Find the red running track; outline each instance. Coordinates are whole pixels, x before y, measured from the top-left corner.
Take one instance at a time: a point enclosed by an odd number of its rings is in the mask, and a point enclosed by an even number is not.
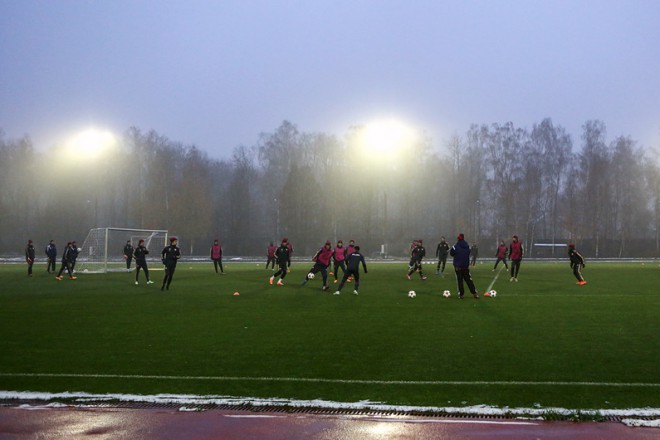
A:
[[[610,440],[631,439],[635,440],[660,439],[660,428],[635,428],[614,422],[551,422],[498,419],[465,419],[374,416],[264,413],[242,411],[210,410],[202,412],[189,412],[170,409],[86,408],[68,407],[0,407],[0,439],[129,439],[133,440],[194,439],[317,439],[330,440],[361,439],[476,439],[595,439]]]

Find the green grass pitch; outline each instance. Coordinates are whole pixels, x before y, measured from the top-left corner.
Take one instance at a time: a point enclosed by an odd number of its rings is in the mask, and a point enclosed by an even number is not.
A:
[[[134,273],[82,274],[75,280],[57,281],[45,272],[45,265],[35,265],[35,276],[27,278],[25,265],[0,265],[0,390],[21,391],[157,394],[161,393],[316,399],[344,402],[369,401],[397,405],[456,407],[484,404],[502,407],[559,407],[581,409],[660,408],[660,268],[657,263],[592,263],[586,269],[587,286],[577,286],[567,262],[537,263],[523,261],[518,283],[511,283],[505,271],[494,284],[498,297],[457,300],[454,277],[435,276],[435,265],[424,265],[429,280],[405,279],[406,263],[369,263],[369,273],[363,276],[359,296],[352,295],[353,284],[347,284],[339,297],[321,290],[320,274],[305,286],[299,284],[311,264],[295,262],[284,287],[268,285],[269,271],[253,263],[227,263],[225,276],[215,274],[211,263],[180,263],[169,293],[159,291],[163,272],[152,271],[153,285],[134,285]],[[484,262],[472,271],[480,295],[493,280],[492,263]],[[441,297],[444,289],[452,291],[451,299]],[[417,291],[417,298],[407,298],[409,289]]]

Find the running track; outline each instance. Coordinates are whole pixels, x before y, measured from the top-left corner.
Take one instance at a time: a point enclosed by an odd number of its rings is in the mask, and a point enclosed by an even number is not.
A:
[[[354,415],[291,414],[220,410],[193,412],[170,409],[96,408],[33,406],[0,406],[0,440],[45,439],[129,439],[133,440],[196,439],[315,439],[332,440],[361,439],[493,439],[591,439],[614,440],[624,439],[641,440],[660,440],[660,428],[629,427],[619,422],[545,422],[533,420],[428,418],[421,417]]]

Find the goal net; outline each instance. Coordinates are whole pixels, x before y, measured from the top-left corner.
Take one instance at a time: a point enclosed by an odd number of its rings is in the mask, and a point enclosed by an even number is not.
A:
[[[134,249],[138,244],[139,240],[144,239],[146,248],[152,252],[148,255],[154,259],[158,258],[163,248],[167,245],[168,230],[160,230],[114,228],[94,228],[90,230],[81,247],[75,270],[78,273],[104,273],[114,271],[126,271],[126,261],[123,254],[124,248],[129,240]],[[135,268],[134,260],[131,265],[131,269]]]

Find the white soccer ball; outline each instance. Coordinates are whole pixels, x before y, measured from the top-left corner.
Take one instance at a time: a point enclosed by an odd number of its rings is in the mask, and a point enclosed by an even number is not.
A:
[[[489,294],[490,294],[491,297],[496,297],[497,295],[497,294],[496,290],[490,290]]]
[[[307,274],[307,278],[311,280],[312,279],[313,279],[315,275],[313,274],[315,273],[311,273],[311,272]]]
[[[411,298],[415,298],[416,296],[416,292],[413,290],[412,290],[408,292],[408,297]]]
[[[445,290],[443,293],[443,295],[445,298],[449,298],[451,296],[451,292],[449,290]]]

